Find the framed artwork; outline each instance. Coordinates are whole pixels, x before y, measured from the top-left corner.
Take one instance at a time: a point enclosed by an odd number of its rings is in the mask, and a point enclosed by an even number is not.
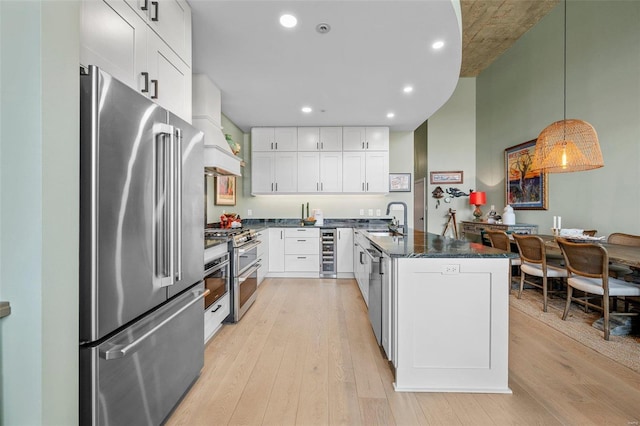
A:
[[[459,184],[463,183],[463,171],[435,171],[430,173],[430,184]]]
[[[236,176],[216,176],[215,181],[215,194],[214,201],[215,205],[219,205],[232,206],[236,205]]]
[[[527,210],[547,210],[548,198],[548,178],[547,174],[540,171],[531,171],[534,158],[536,139],[505,149],[504,157],[505,171],[505,202],[514,209]]]
[[[389,173],[389,192],[411,192],[411,173]]]

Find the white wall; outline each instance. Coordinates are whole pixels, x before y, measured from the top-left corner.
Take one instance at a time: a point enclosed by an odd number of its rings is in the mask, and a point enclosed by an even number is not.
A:
[[[252,209],[252,218],[299,218],[301,214],[301,205],[310,202],[310,209],[318,208],[322,209],[325,218],[367,218],[371,208],[375,219],[377,210],[381,210],[381,217],[385,217],[386,207],[390,201],[403,201],[409,206],[408,222],[412,227],[413,219],[412,205],[413,201],[413,192],[396,192],[385,195],[357,195],[351,194],[339,195],[285,195],[251,196],[250,152],[251,148],[247,134],[241,155],[248,165],[242,169],[243,177],[238,179],[237,185],[238,189],[236,206],[230,207],[214,206],[210,203],[207,211],[214,211],[213,215],[208,213],[209,217],[218,217],[223,211],[239,213],[242,218],[248,218],[247,210]],[[391,173],[412,173],[412,178],[411,186],[413,191],[413,132],[390,132],[390,140],[389,169]],[[226,133],[233,128],[232,124],[223,117],[223,125]],[[402,212],[393,210],[391,215],[396,215],[402,222]],[[360,217],[360,209],[364,209],[365,215]],[[237,137],[234,130],[234,141]]]
[[[0,204],[2,208],[0,219],[0,299],[11,301],[12,314],[0,321],[0,424],[12,425],[25,424],[77,424],[78,396],[78,299],[78,79],[79,3],[74,1],[59,2],[43,1],[4,1],[0,1],[0,84],[2,88],[0,148]]]
[[[476,111],[475,106],[476,78],[461,78],[452,96],[442,108],[429,118],[427,126],[427,134],[428,172],[439,171],[463,171],[463,184],[435,185],[430,184],[426,186],[427,219],[426,227],[428,232],[441,234],[449,218],[449,208],[456,210],[456,217],[458,225],[464,220],[472,220],[472,206],[470,206],[468,197],[453,198],[450,203],[445,203],[444,198],[440,199],[440,205],[432,196],[432,192],[438,185],[445,191],[451,188],[456,188],[468,194],[470,189],[476,189],[476,132],[475,119]],[[447,235],[454,235],[448,229]],[[494,201],[488,198],[488,204]],[[427,176],[427,184],[430,176]],[[460,225],[458,231],[460,235]]]
[[[640,1],[579,1],[569,0],[567,4],[567,118],[579,118],[590,122],[598,133],[605,164],[604,168],[589,171],[549,175],[549,197],[548,210],[516,211],[516,222],[539,224],[540,232],[549,233],[553,215],[561,215],[564,228],[597,229],[600,236],[615,232],[640,233],[640,122]],[[543,127],[563,118],[563,7],[557,7],[477,78],[477,165],[479,186],[487,191],[489,198],[499,205],[504,205],[504,171],[503,154],[505,148],[536,138]]]

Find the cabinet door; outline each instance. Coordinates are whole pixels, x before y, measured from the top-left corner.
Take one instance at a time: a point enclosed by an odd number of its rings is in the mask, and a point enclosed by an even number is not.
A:
[[[353,273],[353,255],[354,251],[353,230],[352,228],[338,228],[337,230],[335,255],[337,258],[337,273]]]
[[[320,129],[317,127],[297,127],[297,151],[318,151],[320,148]]]
[[[366,186],[365,188],[367,192],[385,193],[388,192],[388,152],[378,151],[380,152],[366,152]]]
[[[253,152],[252,157],[251,190],[252,194],[259,194],[272,193],[275,188],[274,175],[275,161],[273,153],[263,152]]]
[[[363,151],[365,148],[365,127],[343,127],[343,151]]]
[[[341,151],[343,146],[342,139],[343,136],[342,131],[342,127],[320,127],[319,132],[320,150],[325,151]]]
[[[297,192],[314,193],[320,191],[320,154],[317,152],[297,152],[297,169],[298,183]]]
[[[319,172],[320,174],[320,192],[342,192],[342,186],[343,182],[342,173],[342,152],[321,152],[319,164],[320,168]]]
[[[274,154],[275,161],[274,166],[274,172],[275,192],[282,193],[293,193],[297,192],[297,152],[279,152]]]
[[[257,273],[258,285],[260,285],[268,272],[269,266],[269,233],[268,229],[264,229],[256,234],[257,238],[261,243],[257,249],[257,255],[260,260],[262,267],[258,269]]]
[[[343,183],[342,188],[343,192],[348,192],[357,193],[365,191],[365,181],[366,177],[365,164],[365,152],[343,152]]]
[[[148,65],[150,80],[149,90],[151,99],[155,100],[158,104],[174,113],[190,123],[192,119],[191,109],[192,105],[191,99],[192,95],[191,85],[192,73],[190,68],[171,50],[167,44],[154,33],[150,31],[148,40],[149,44],[149,50]]]
[[[297,127],[275,127],[274,130],[274,149],[278,151],[297,151]]]
[[[99,0],[81,2],[80,63],[85,66],[96,65],[130,87],[139,92],[144,88],[144,79],[141,73],[146,70],[147,60],[147,38],[148,28],[144,21],[126,4],[121,1],[106,2]]]
[[[285,245],[284,228],[269,228],[269,238],[268,236],[269,244],[269,272],[284,272],[284,255]]]
[[[272,151],[274,144],[274,128],[252,128],[251,133],[251,141],[252,151]]]
[[[367,150],[384,151],[389,151],[389,131],[388,127],[367,127],[365,130],[365,146]]]
[[[188,65],[192,63],[191,54],[191,9],[185,0],[160,0],[156,1],[144,0],[124,0],[152,29],[162,40],[166,42],[175,53]]]

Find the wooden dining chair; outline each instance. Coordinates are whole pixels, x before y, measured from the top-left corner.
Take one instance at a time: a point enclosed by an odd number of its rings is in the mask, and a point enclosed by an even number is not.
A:
[[[508,252],[511,252],[511,241],[508,235],[505,231],[495,230],[485,230],[484,232],[487,236],[490,242],[492,247]],[[519,267],[521,264],[521,260],[518,256],[518,258],[511,258],[510,260],[512,268],[514,266]],[[511,267],[510,269],[509,283],[511,283]]]
[[[548,283],[549,279],[562,279],[567,277],[567,269],[547,263],[544,241],[539,236],[533,235],[528,235],[512,234],[517,244],[520,253],[521,261],[520,270],[521,274],[518,298],[522,298],[521,297],[525,282],[538,288],[541,288],[543,292],[543,311],[547,313],[547,301],[548,293],[553,292],[548,289]],[[542,286],[537,282],[525,279],[527,275],[542,278]]]
[[[617,244],[621,245],[630,246],[640,247],[640,236],[636,235],[629,234],[623,233],[613,233],[608,236],[607,242],[611,244]],[[633,272],[629,267],[622,265],[614,264],[610,264],[609,269],[609,275],[615,278],[621,278],[625,275],[630,274]]]
[[[607,250],[601,244],[572,243],[563,238],[558,238],[557,241],[564,255],[567,269],[569,273],[567,280],[567,297],[562,319],[565,320],[569,311],[574,288],[587,293],[602,296],[602,306],[589,305],[603,309],[604,318],[604,339],[609,341],[609,317],[614,314],[609,312],[609,298],[620,296],[640,296],[640,285],[634,284],[618,279],[609,277],[609,258]]]

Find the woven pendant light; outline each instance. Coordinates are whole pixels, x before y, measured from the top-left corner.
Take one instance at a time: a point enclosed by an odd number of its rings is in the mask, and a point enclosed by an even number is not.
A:
[[[564,108],[564,119],[553,123],[541,131],[536,142],[532,170],[538,170],[548,173],[561,173],[583,171],[603,167],[604,163],[596,131],[591,124],[583,120],[566,118],[566,62],[567,0],[564,0]]]

